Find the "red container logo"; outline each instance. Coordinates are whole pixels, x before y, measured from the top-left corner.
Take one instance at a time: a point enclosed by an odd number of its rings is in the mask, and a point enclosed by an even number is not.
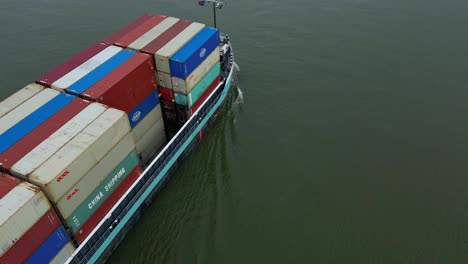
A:
[[[70,173],[67,169],[63,174],[62,172],[62,176],[61,174],[57,179],[57,182],[60,182]]]
[[[69,200],[80,190],[75,188],[71,194],[67,195],[67,200]]]

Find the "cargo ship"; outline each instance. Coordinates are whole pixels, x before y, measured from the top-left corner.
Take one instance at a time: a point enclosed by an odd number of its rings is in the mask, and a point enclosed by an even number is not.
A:
[[[199,142],[222,108],[234,78],[234,56],[229,36],[203,24],[169,16],[145,14],[100,42],[95,43],[18,91],[0,103],[0,263],[104,263],[136,223],[144,210],[150,204],[183,159]]]

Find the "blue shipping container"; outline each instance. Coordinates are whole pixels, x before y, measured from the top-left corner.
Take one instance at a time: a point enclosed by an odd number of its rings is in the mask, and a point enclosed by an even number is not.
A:
[[[48,102],[39,108],[9,129],[0,135],[0,153],[2,153],[22,138],[56,113],[72,101],[75,97],[70,95],[64,94],[59,94]]]
[[[130,112],[128,114],[129,121],[132,128],[138,124],[145,116],[159,104],[159,100],[158,93],[159,95],[159,91],[158,89],[154,91],[148,96],[137,106]]]
[[[184,79],[196,68],[197,68],[214,49],[218,47],[219,43],[219,32],[216,28],[206,27],[201,31],[191,40],[186,44],[176,53],[169,60],[171,75]]]
[[[78,95],[84,92],[115,69],[126,61],[136,53],[135,51],[129,50],[124,49],[96,68],[92,71],[76,82],[66,90],[66,92],[74,95]]]
[[[60,251],[69,241],[69,239],[63,226],[60,226],[54,233],[50,235],[46,241],[44,241],[42,245],[26,260],[25,264],[39,264],[43,263],[45,264],[50,262]]]

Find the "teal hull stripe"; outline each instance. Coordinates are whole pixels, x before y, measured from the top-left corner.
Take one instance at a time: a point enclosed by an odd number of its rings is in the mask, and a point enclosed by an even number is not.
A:
[[[208,112],[207,116],[192,133],[183,144],[173,157],[163,169],[153,182],[150,184],[146,190],[141,196],[134,204],[129,211],[120,222],[109,236],[103,243],[89,261],[89,263],[96,263],[100,257],[115,238],[117,234],[119,234],[122,229],[133,216],[135,212],[161,180],[164,175],[168,172],[175,162],[187,147],[198,134],[201,129],[208,121],[221,104],[225,100],[228,90],[229,92],[232,76],[231,74],[226,82],[226,85],[222,93],[220,98],[212,109]]]

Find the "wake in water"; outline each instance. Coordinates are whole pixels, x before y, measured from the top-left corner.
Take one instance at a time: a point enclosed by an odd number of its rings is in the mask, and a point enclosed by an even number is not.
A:
[[[236,99],[234,103],[236,104],[240,104],[243,103],[243,93],[240,87],[241,86],[237,86],[238,97]]]
[[[231,111],[236,109],[238,105],[242,104],[244,101],[243,92],[238,83],[237,73],[240,72],[240,67],[234,62],[233,66],[235,71],[235,75],[236,75],[234,79],[235,85],[237,88],[237,96],[236,98],[231,105]]]
[[[236,72],[240,72],[240,68],[236,62],[234,62],[234,68]]]

